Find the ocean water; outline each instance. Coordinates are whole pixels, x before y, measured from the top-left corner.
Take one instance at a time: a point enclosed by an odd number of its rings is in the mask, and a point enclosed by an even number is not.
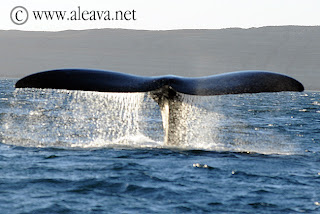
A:
[[[14,89],[15,79],[1,79],[0,84],[0,213],[174,213],[320,213],[320,92],[289,92],[216,96],[204,97],[182,95],[184,105],[180,113],[180,126],[174,130],[181,135],[181,141],[172,145],[165,145],[160,111],[156,103],[149,97],[148,93],[103,93],[60,90]]]

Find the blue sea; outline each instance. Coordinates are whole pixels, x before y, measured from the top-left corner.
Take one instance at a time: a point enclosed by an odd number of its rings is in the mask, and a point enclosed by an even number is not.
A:
[[[212,96],[205,97],[186,95],[181,95],[184,103],[179,115],[180,123],[174,130],[181,135],[181,141],[172,145],[163,143],[164,134],[159,106],[150,98],[149,93],[109,93],[40,89],[14,89],[15,79],[0,79],[0,213],[140,213],[310,213],[320,213],[320,92],[310,91]]]

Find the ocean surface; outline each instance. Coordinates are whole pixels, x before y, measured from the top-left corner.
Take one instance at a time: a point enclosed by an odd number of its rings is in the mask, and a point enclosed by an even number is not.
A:
[[[103,93],[60,90],[14,89],[15,79],[0,79],[0,213],[200,213],[320,213],[320,92],[288,92],[215,96],[205,97],[180,95],[184,102],[180,115],[180,127],[174,127],[176,132],[182,134],[181,142],[165,145],[160,109],[147,93]]]

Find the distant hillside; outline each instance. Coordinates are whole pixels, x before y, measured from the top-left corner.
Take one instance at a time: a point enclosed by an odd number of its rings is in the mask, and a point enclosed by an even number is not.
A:
[[[110,29],[52,32],[0,31],[0,64],[1,68],[0,77],[21,77],[35,72],[57,68],[90,68],[110,70],[149,76],[156,75],[171,74],[185,76],[202,76],[240,70],[268,70],[288,74],[303,82],[307,89],[314,90],[320,90],[320,27],[281,26],[283,27],[268,27],[245,29],[196,30],[148,31],[134,30]]]

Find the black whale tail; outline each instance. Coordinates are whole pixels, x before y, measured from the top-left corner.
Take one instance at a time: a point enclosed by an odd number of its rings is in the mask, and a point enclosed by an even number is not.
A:
[[[175,132],[175,128],[179,123],[179,119],[177,115],[181,107],[182,100],[179,97],[179,93],[205,96],[229,94],[293,91],[300,92],[304,90],[304,86],[296,80],[288,76],[276,73],[263,71],[244,71],[227,73],[205,77],[193,78],[187,78],[175,76],[144,77],[108,71],[77,69],[62,69],[42,72],[30,75],[19,80],[14,87],[19,88],[42,88],[61,89],[91,91],[108,92],[149,92],[152,98],[157,102],[160,107],[163,121],[163,125],[165,132],[165,143],[170,144],[175,144],[179,142],[179,135]]]

